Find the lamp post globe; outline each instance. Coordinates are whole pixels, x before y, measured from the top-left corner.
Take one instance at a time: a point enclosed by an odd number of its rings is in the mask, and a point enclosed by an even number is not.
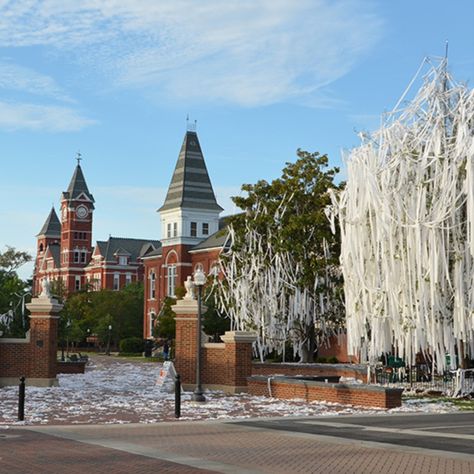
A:
[[[197,304],[198,302],[197,335],[197,343],[196,366],[196,387],[194,391],[192,396],[192,400],[196,402],[205,402],[206,400],[205,396],[204,396],[201,384],[201,330],[202,310],[201,306],[202,298],[202,289],[207,279],[205,274],[199,267],[194,274],[194,284],[198,290],[198,297]]]
[[[106,355],[110,355],[110,349],[111,337],[112,325],[109,324],[108,329],[108,335],[107,346]]]

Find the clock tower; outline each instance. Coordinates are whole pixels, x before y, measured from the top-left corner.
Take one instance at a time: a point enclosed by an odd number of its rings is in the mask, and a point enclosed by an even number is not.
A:
[[[65,288],[68,293],[80,290],[85,285],[85,278],[83,269],[87,266],[91,258],[92,248],[92,227],[94,204],[93,195],[89,192],[80,163],[80,154],[78,154],[78,162],[67,191],[63,192],[61,198],[61,251],[60,260],[62,277]]]

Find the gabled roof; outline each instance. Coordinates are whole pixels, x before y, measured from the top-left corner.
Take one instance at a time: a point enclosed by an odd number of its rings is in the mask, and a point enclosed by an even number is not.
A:
[[[134,262],[139,258],[151,247],[154,249],[161,247],[161,242],[156,240],[136,239],[129,238],[109,237],[108,241],[98,241],[96,243],[101,255],[104,257],[106,261],[111,261],[115,260],[117,255],[130,255],[130,262]]]
[[[47,247],[40,265],[41,270],[47,270],[47,261],[52,257],[54,268],[59,269],[60,267],[60,247],[59,243],[53,243],[47,246]]]
[[[142,256],[142,258],[145,258],[162,256],[162,247],[160,246],[159,248],[151,250],[146,251]]]
[[[131,256],[130,252],[129,252],[125,249],[121,247],[114,252],[114,256]]]
[[[58,244],[51,244],[47,247],[53,259],[55,268],[59,268],[60,266],[60,245]]]
[[[173,175],[164,204],[158,211],[163,211],[178,208],[186,208],[216,211],[221,211],[224,209],[217,203],[207,170],[202,152],[196,132],[192,131],[187,131],[182,145]]]
[[[49,214],[40,231],[37,236],[41,235],[45,235],[47,237],[60,237],[61,231],[61,224],[53,206]]]
[[[223,228],[211,235],[206,239],[193,247],[190,250],[191,253],[198,250],[204,250],[214,248],[222,248],[225,244],[228,236],[228,232],[226,228]]]
[[[231,219],[235,215],[228,215],[220,218],[219,221],[219,230],[213,234],[203,241],[191,248],[190,252],[201,250],[205,250],[213,248],[223,248],[226,244],[228,233],[227,228],[229,224]]]
[[[89,192],[81,166],[78,164],[75,169],[74,173],[71,179],[70,183],[66,192],[63,192],[63,198],[70,200],[81,198],[84,198],[80,196],[83,195],[91,201],[92,203],[95,202],[92,194]]]

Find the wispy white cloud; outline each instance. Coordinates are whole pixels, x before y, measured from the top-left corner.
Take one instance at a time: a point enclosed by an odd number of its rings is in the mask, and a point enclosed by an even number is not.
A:
[[[302,97],[312,98],[312,104],[318,104],[317,96],[322,88],[347,73],[376,43],[382,32],[382,22],[374,12],[372,1],[362,2],[354,0],[302,0],[295,2],[284,0],[170,0],[166,1],[136,0],[27,0],[7,2],[0,6],[0,46],[49,46],[94,66],[116,87],[139,88],[162,98],[233,103],[245,106],[256,106],[285,101],[301,101]]]
[[[32,69],[21,66],[8,61],[4,61],[0,60],[0,89],[24,92],[56,99],[62,101],[73,102],[61,89],[52,77],[37,72]]]
[[[26,129],[36,131],[63,132],[78,131],[85,127],[96,123],[96,121],[82,116],[76,111],[68,107],[48,105],[40,105],[25,103],[17,103],[0,101],[0,129],[13,130]]]

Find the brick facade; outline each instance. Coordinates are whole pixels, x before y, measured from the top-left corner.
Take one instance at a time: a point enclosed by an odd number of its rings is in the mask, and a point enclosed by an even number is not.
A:
[[[81,167],[78,163],[67,191],[62,193],[59,219],[53,207],[37,237],[37,251],[33,276],[33,294],[37,295],[41,290],[41,280],[46,278],[52,281],[60,281],[66,295],[82,289],[87,285],[93,290],[107,289],[118,290],[130,283],[143,281],[144,272],[141,256],[151,250],[155,250],[160,245],[159,241],[154,240],[111,237],[106,241],[93,241],[93,227],[94,199],[87,187]]]
[[[360,385],[336,384],[310,381],[298,380],[281,377],[251,376],[248,380],[248,390],[252,395],[261,396],[269,396],[281,399],[302,399],[308,402],[315,401],[323,401],[355,406],[370,407],[386,409],[396,408],[401,406],[401,396],[404,389],[397,389],[366,385]]]
[[[25,339],[0,339],[0,385],[17,385],[20,376],[25,376],[27,385],[50,386],[57,384],[57,348],[58,314],[62,307],[57,301],[45,297],[35,298],[27,306],[30,311],[30,329]]]
[[[247,378],[251,375],[252,367],[252,343],[256,340],[256,335],[247,332],[229,331],[222,337],[223,343],[203,343],[201,350],[201,379],[203,387],[208,388],[221,389],[230,393],[246,390]],[[197,333],[197,300],[182,299],[172,308],[176,315],[176,331],[175,364],[176,370],[180,375],[184,388],[191,389],[196,382]]]
[[[328,364],[306,363],[269,363],[253,362],[252,375],[281,375],[296,376],[300,375],[317,376],[327,375],[328,376],[336,376],[353,378],[365,383],[367,382],[367,366],[355,364]]]

